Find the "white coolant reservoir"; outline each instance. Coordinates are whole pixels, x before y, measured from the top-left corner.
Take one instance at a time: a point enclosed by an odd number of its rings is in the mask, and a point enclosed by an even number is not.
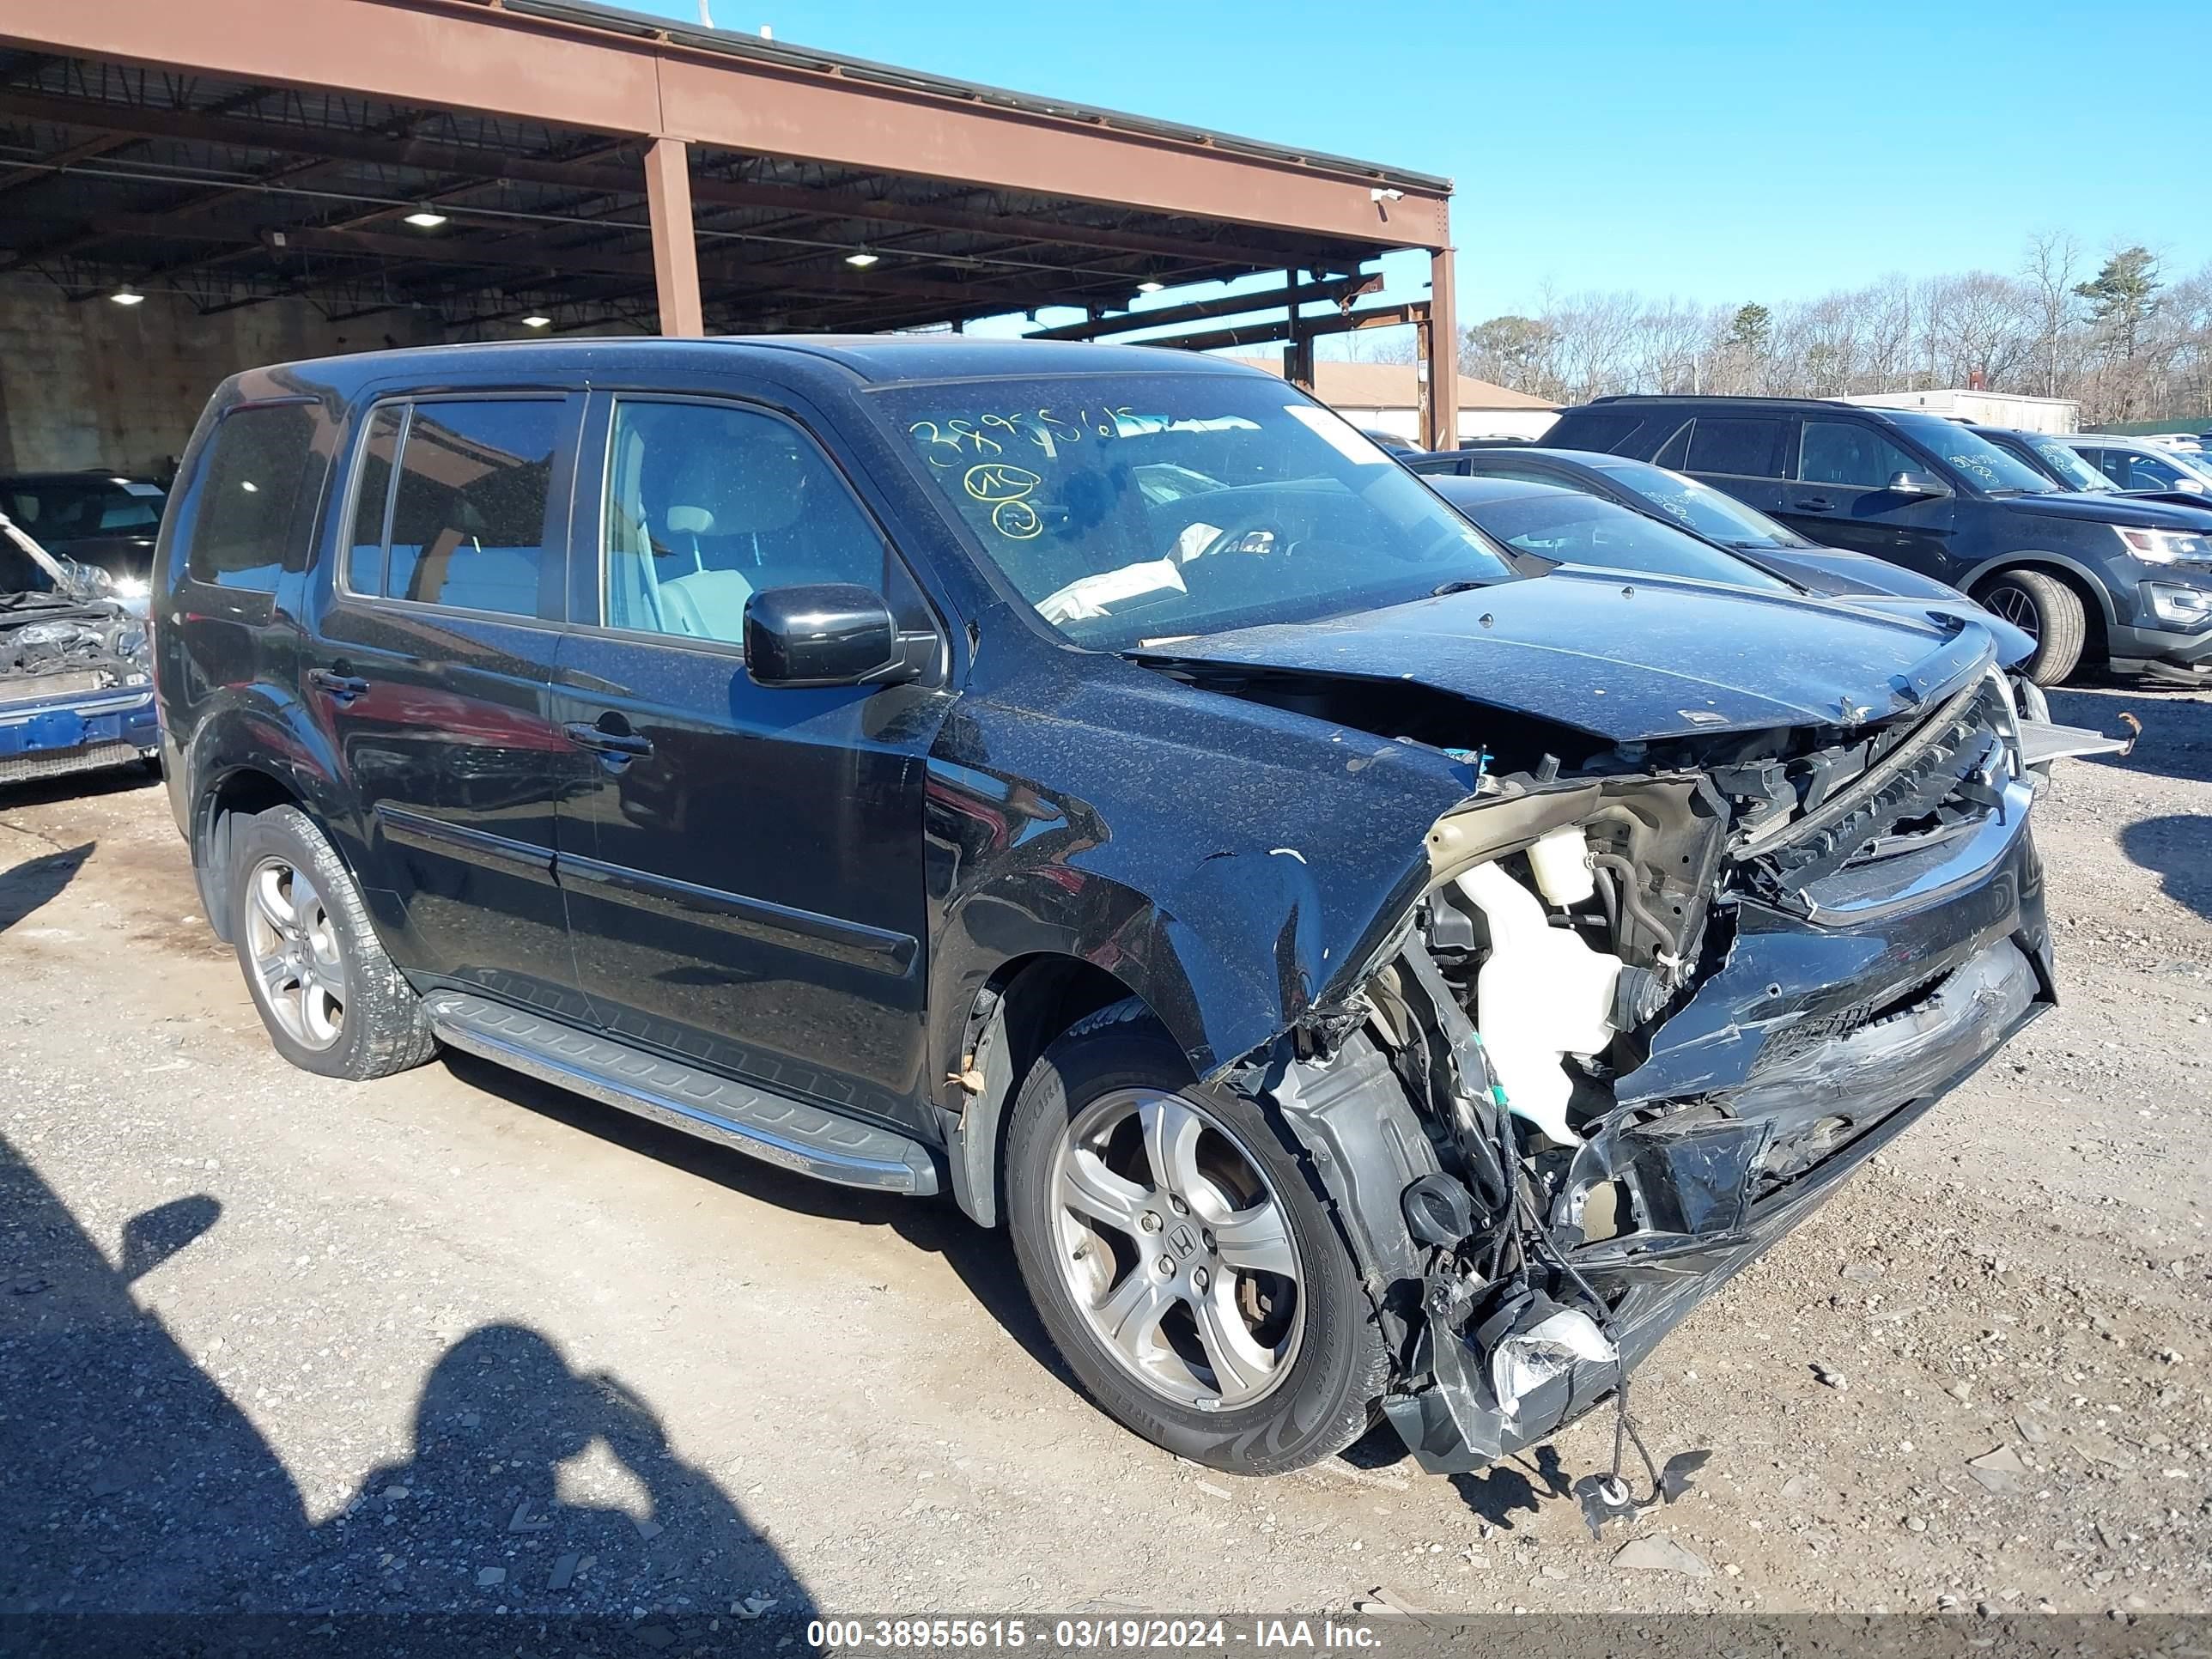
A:
[[[1457,878],[1458,886],[1486,919],[1492,952],[1478,975],[1476,1024],[1511,1109],[1563,1146],[1580,1143],[1565,1120],[1572,1083],[1563,1064],[1565,1055],[1590,1055],[1603,1050],[1614,1033],[1610,1017],[1622,963],[1617,957],[1595,951],[1578,934],[1550,926],[1536,895],[1492,861],[1477,866]]]
[[[1554,906],[1565,908],[1591,898],[1596,890],[1587,839],[1580,829],[1571,827],[1551,831],[1539,839],[1527,850],[1537,890]]]

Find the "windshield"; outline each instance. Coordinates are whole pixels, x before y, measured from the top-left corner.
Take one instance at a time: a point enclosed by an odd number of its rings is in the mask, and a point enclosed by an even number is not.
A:
[[[1181,373],[947,382],[884,388],[877,402],[940,497],[1024,599],[1068,639],[1109,651],[1253,625],[1321,619],[1423,598],[1442,589],[1498,582],[1515,574],[1505,556],[1419,481],[1340,418],[1267,376]]]
[[[2165,452],[2164,458],[2169,459],[2182,471],[2208,483],[2212,483],[2212,458],[2201,452],[2172,450]]]
[[[1988,495],[2058,493],[2060,485],[2027,462],[1956,422],[1938,417],[1908,415],[1897,417],[1899,425]]]
[[[1717,489],[1667,469],[1619,458],[1594,459],[1589,463],[1698,535],[1729,545],[1808,550],[1814,545],[1777,521]]]
[[[165,501],[164,491],[154,484],[97,475],[77,477],[13,479],[0,484],[0,507],[50,550],[73,541],[106,536],[152,536],[158,528]]]
[[[1721,550],[1637,511],[1597,497],[1545,486],[1537,493],[1464,503],[1462,507],[1481,528],[1514,549],[1559,562],[1680,577],[1785,593],[1799,590]],[[1448,499],[1458,499],[1449,487],[1458,480],[1440,480]]]
[[[2038,437],[2028,440],[2038,458],[2065,483],[2075,490],[2094,493],[2111,493],[2117,488],[2105,474],[2073,449],[2054,440]]]

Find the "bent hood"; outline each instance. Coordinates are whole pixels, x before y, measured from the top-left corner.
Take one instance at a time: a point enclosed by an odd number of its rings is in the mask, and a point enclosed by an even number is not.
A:
[[[1211,665],[1378,680],[1412,680],[1479,703],[1547,720],[1617,743],[1784,726],[1861,724],[1920,705],[1996,656],[1990,633],[1960,618],[1954,629],[1837,605],[1652,578],[1564,569],[1546,575],[1324,621],[1240,629],[1176,643],[1170,650],[1128,653],[1146,665]]]

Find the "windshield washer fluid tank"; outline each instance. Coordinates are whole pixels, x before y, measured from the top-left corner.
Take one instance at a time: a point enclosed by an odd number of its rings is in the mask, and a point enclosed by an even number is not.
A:
[[[1485,862],[1457,877],[1457,885],[1486,919],[1492,949],[1477,977],[1475,1022],[1511,1110],[1564,1146],[1581,1144],[1565,1121],[1572,1085],[1563,1062],[1567,1055],[1594,1055],[1607,1048],[1615,1031],[1609,1018],[1623,964],[1618,957],[1594,950],[1575,933],[1550,926],[1538,896],[1494,862]]]

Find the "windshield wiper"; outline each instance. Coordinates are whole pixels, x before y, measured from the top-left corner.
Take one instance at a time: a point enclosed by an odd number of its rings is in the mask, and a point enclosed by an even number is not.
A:
[[[1458,579],[1437,585],[1431,590],[1430,597],[1443,597],[1474,590],[1490,585],[1484,581],[1469,579]]]

